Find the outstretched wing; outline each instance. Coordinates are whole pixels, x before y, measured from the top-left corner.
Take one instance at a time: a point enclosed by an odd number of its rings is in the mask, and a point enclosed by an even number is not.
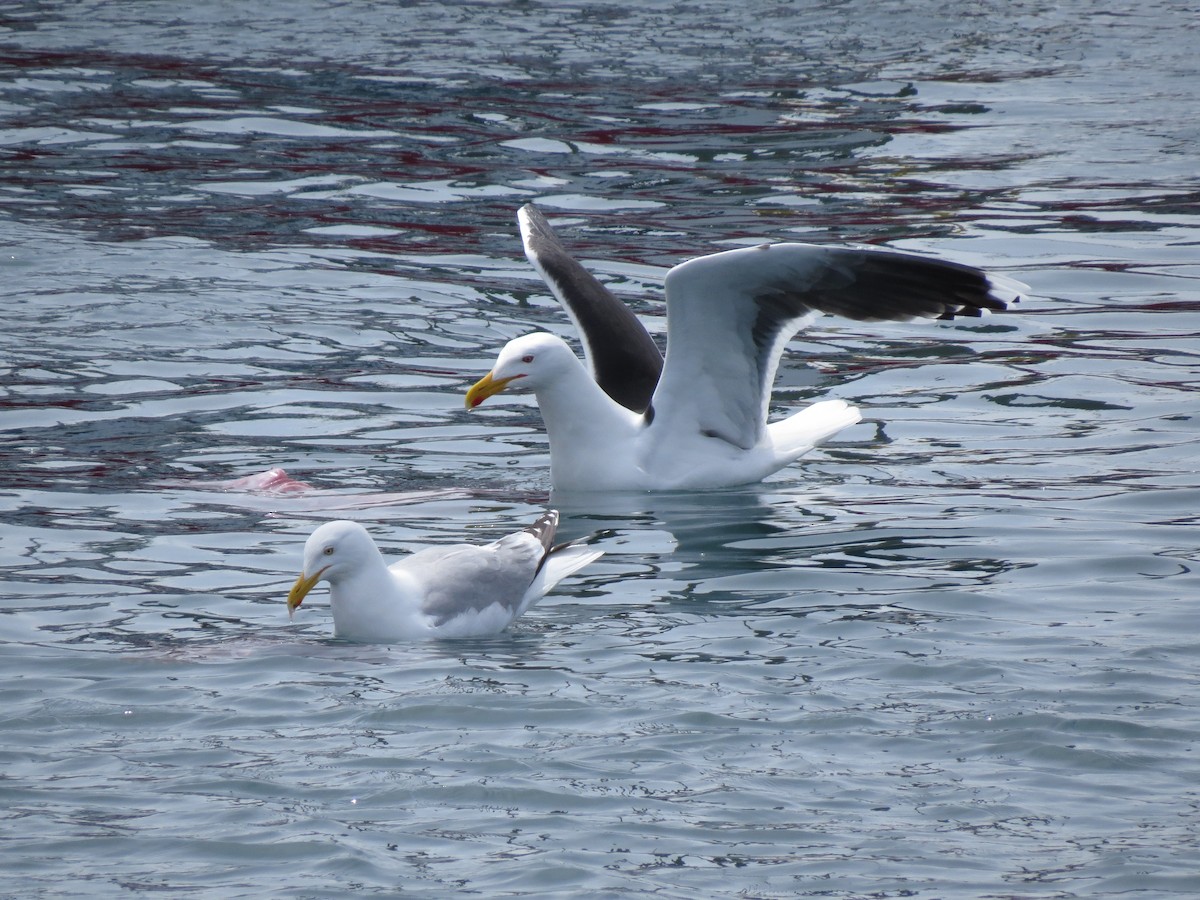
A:
[[[983,310],[1003,310],[1025,287],[1019,283],[991,276],[970,266],[895,251],[782,243],[728,251],[693,259],[671,269],[666,278],[668,341],[665,367],[652,404],[654,427],[694,430],[745,449],[754,446],[762,435],[776,369],[785,344],[814,313],[829,313],[859,320],[902,320],[920,317],[951,318],[957,315],[981,315]]]
[[[518,211],[518,220],[527,257],[572,319],[582,339],[584,350],[596,382],[617,403],[640,414],[648,407],[663,366],[662,356],[652,338],[634,314],[569,254],[540,211],[531,203]]]

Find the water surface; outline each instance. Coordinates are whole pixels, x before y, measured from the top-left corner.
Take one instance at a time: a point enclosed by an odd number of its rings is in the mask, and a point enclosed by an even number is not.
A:
[[[765,897],[1161,897],[1199,894],[1198,849],[1196,334],[1200,329],[1196,21],[1185,3],[1156,2],[1119,13],[1096,4],[691,4],[637,3],[312,4],[30,3],[0,10],[0,277],[7,309],[0,335],[0,722],[0,872],[12,896],[411,894]],[[664,270],[691,255],[764,240],[867,241],[973,263],[1029,282],[1033,296],[1012,313],[969,324],[820,322],[793,342],[776,387],[779,411],[832,395],[861,405],[865,421],[763,485],[699,495],[549,496],[545,432],[527,400],[464,411],[461,396],[507,338],[541,327],[571,337],[571,326],[521,256],[514,211],[529,199],[544,207],[569,245],[661,334]],[[391,554],[436,541],[491,538],[531,520],[550,502],[564,511],[564,537],[595,534],[608,553],[495,640],[385,647],[337,643],[320,593],[289,623],[282,603],[308,532],[332,516],[361,520]],[[302,493],[221,489],[221,483],[278,466],[314,486]]]

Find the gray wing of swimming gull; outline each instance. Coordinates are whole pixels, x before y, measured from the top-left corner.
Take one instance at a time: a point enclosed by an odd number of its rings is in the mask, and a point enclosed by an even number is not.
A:
[[[555,549],[553,542],[559,517],[557,511],[550,510],[525,529],[509,534],[486,546],[464,544],[427,548],[417,552],[394,564],[393,569],[401,569],[416,578],[425,590],[424,611],[440,626],[458,615],[482,610],[496,603],[514,614],[519,611],[524,595],[546,559]]]
[[[494,603],[515,613],[534,578],[543,554],[539,546],[534,545],[532,552],[494,553],[480,546],[463,544],[444,547],[428,548],[413,554],[402,561],[403,570],[414,576],[423,587],[425,595],[423,610],[439,626],[462,614],[481,611]]]
[[[635,412],[642,413],[647,409],[662,370],[663,357],[653,339],[630,309],[609,291],[570,255],[540,211],[531,203],[519,210],[518,218],[527,257],[570,316],[578,329],[596,382],[613,400]]]

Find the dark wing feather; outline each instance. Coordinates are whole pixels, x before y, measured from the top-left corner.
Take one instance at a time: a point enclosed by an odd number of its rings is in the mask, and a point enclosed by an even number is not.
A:
[[[833,248],[781,244],[768,246],[774,254],[794,248],[808,248],[807,258],[815,265],[803,274],[808,284],[788,282],[785,276],[768,287],[771,292],[790,296],[807,308],[858,320],[901,320],[920,317],[953,318],[957,315],[980,316],[983,310],[1001,311],[1007,308],[1006,302],[994,293],[996,284],[985,272],[970,266],[901,252],[870,249]]]
[[[785,243],[733,250],[692,259],[672,269],[667,275],[668,344],[665,368],[653,401],[654,427],[709,435],[743,448],[754,446],[763,432],[772,383],[784,345],[813,313],[822,312],[859,320],[902,320],[920,317],[943,318],[1005,309],[1024,286],[965,265],[893,251]]]
[[[648,407],[663,366],[662,356],[653,339],[631,310],[580,265],[567,251],[540,211],[531,203],[519,210],[518,218],[526,255],[575,323],[596,382],[614,401],[640,414]]]
[[[525,528],[525,532],[533,535],[542,545],[544,552],[536,568],[540,570],[555,548],[554,540],[559,520],[559,514],[557,510],[548,510],[531,525]]]

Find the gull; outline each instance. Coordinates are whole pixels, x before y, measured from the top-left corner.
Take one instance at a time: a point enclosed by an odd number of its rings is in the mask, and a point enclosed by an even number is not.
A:
[[[552,487],[569,491],[701,490],[758,482],[862,418],[858,410],[840,399],[826,400],[768,424],[771,388],[786,343],[821,312],[866,321],[973,316],[1005,309],[1028,289],[1021,283],[958,263],[893,250],[789,243],[764,244],[697,257],[670,268],[666,276],[667,339],[665,361],[638,318],[572,258],[536,207],[529,203],[517,213],[526,254],[579,329],[590,372],[561,338],[544,332],[515,338],[502,348],[491,371],[470,388],[464,401],[470,410],[507,389],[533,391],[549,436]]]
[[[290,617],[318,582],[329,582],[335,637],[351,641],[385,643],[426,639],[487,637],[501,632],[562,580],[600,557],[603,552],[575,543],[553,544],[560,514],[550,509],[530,526],[484,545],[460,544],[424,548],[389,566],[372,538],[360,524],[342,519],[318,526],[305,543],[303,569],[286,599]]]

